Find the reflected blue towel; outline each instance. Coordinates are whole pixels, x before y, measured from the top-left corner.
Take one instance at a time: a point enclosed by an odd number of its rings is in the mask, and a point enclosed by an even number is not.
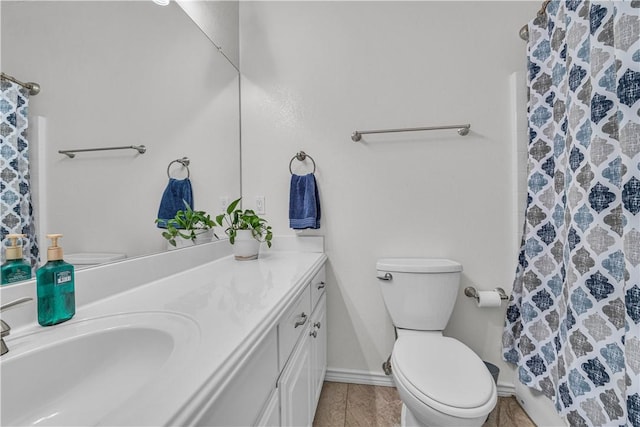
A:
[[[170,178],[161,200],[157,217],[158,219],[157,228],[167,228],[167,221],[174,218],[178,210],[185,210],[185,202],[193,209],[193,196],[191,183],[188,178],[181,180]]]
[[[315,229],[320,229],[321,212],[317,186],[314,174],[313,173],[302,176],[298,175],[292,175],[290,189],[290,201],[289,212],[290,228],[295,229],[304,229],[308,228]]]

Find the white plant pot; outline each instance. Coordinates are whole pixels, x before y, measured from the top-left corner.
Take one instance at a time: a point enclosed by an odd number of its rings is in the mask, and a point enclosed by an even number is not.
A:
[[[234,245],[234,255],[236,260],[250,260],[257,259],[260,246],[260,242],[253,237],[251,230],[237,230]]]
[[[196,231],[196,240],[186,239],[179,236],[175,237],[176,247],[167,242],[167,246],[169,250],[179,249],[180,248],[188,247],[199,244],[211,242],[213,238],[214,234],[214,229],[212,229],[201,231]]]

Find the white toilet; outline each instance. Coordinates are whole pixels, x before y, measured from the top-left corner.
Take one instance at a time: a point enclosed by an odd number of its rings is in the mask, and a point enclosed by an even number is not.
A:
[[[392,351],[391,362],[394,380],[403,403],[402,414],[402,426],[481,426],[497,402],[497,390],[492,376],[481,359],[468,347],[455,339],[443,336],[442,331],[450,318],[457,295],[462,265],[446,259],[408,258],[388,258],[377,261],[377,274],[386,306],[398,335]]]

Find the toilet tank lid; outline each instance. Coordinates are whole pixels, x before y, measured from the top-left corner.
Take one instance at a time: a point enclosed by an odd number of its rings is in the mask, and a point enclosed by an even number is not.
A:
[[[64,260],[70,264],[79,265],[87,265],[100,264],[125,259],[127,255],[120,253],[107,253],[85,252],[79,253],[64,254]]]
[[[379,259],[376,265],[377,270],[395,272],[420,273],[440,273],[461,272],[463,268],[460,263],[447,259],[425,258],[386,258],[382,259]]]

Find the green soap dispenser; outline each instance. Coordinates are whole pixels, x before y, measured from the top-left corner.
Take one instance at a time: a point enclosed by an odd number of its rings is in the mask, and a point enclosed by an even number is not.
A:
[[[1,284],[3,285],[26,280],[31,279],[31,266],[23,260],[23,255],[22,246],[18,246],[18,240],[26,236],[23,234],[9,234],[5,237],[12,242],[6,249],[6,262],[1,267]]]
[[[74,317],[75,311],[74,266],[63,261],[63,252],[62,248],[58,246],[57,241],[63,234],[50,234],[46,237],[52,240],[52,244],[48,249],[47,254],[48,262],[36,271],[37,287],[38,323],[43,326],[49,326],[64,322]]]

